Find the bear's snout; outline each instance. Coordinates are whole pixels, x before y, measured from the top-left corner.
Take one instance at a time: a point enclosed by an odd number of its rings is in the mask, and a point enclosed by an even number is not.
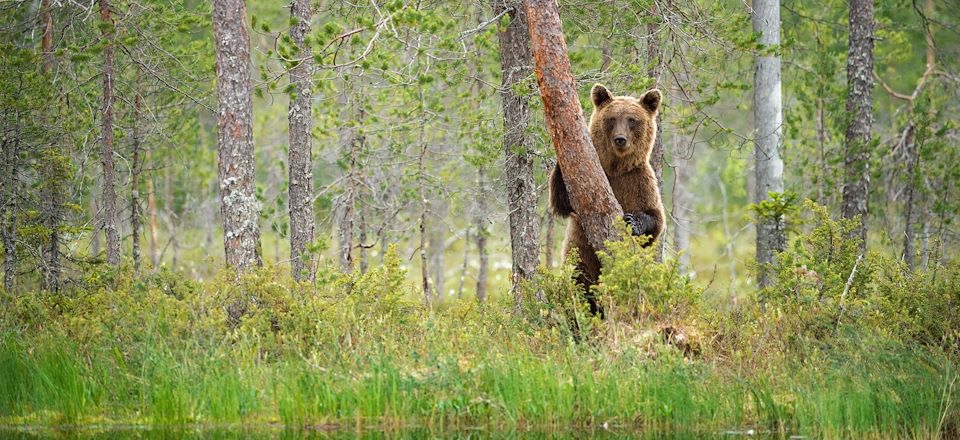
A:
[[[621,135],[616,135],[613,140],[616,147],[621,148],[622,148],[626,147],[627,143],[627,139],[625,136]]]

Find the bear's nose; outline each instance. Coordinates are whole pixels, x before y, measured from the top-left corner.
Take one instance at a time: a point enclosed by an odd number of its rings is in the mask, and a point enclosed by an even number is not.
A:
[[[614,142],[617,147],[621,148],[625,147],[627,142],[627,138],[624,136],[617,136],[614,138]]]

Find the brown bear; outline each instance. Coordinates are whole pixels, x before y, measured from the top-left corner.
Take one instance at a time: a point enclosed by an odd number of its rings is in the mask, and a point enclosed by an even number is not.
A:
[[[646,235],[650,237],[647,246],[659,239],[664,230],[665,216],[656,177],[649,161],[657,130],[656,119],[661,101],[661,92],[656,89],[649,90],[638,99],[627,96],[613,96],[604,85],[596,84],[591,92],[594,109],[589,125],[591,139],[607,178],[616,198],[624,212],[624,219],[631,227],[634,235]],[[593,314],[603,313],[589,288],[597,282],[600,272],[600,264],[595,251],[589,244],[585,234],[572,207],[559,165],[556,165],[550,177],[550,206],[554,214],[563,217],[569,217],[564,244],[564,259],[576,248],[580,258],[578,283],[584,287]]]

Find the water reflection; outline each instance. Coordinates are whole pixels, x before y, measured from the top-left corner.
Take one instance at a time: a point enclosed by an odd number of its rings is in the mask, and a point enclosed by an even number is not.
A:
[[[89,428],[62,430],[43,429],[17,430],[0,430],[0,438],[20,440],[45,439],[104,439],[127,440],[137,439],[158,440],[190,439],[205,440],[238,440],[243,439],[264,440],[268,439],[315,440],[444,439],[466,440],[481,439],[511,440],[516,439],[552,440],[567,439],[668,439],[733,438],[740,437],[720,434],[710,435],[685,433],[659,433],[621,432],[601,430],[595,431],[497,431],[474,430],[454,431],[435,431],[427,429],[409,429],[385,431],[373,431],[262,429],[233,428],[229,429],[147,429],[136,427],[118,428],[112,427],[108,429]]]

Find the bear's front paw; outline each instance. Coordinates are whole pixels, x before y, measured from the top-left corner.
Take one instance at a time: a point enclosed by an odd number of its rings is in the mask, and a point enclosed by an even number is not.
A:
[[[642,231],[641,231],[636,219],[634,215],[630,213],[626,213],[623,215],[623,219],[626,224],[630,226],[632,235],[637,236],[641,235]]]
[[[635,236],[648,235],[652,236],[656,230],[656,221],[651,215],[641,212],[637,213],[625,213],[623,218],[626,223],[631,226],[631,233]]]

